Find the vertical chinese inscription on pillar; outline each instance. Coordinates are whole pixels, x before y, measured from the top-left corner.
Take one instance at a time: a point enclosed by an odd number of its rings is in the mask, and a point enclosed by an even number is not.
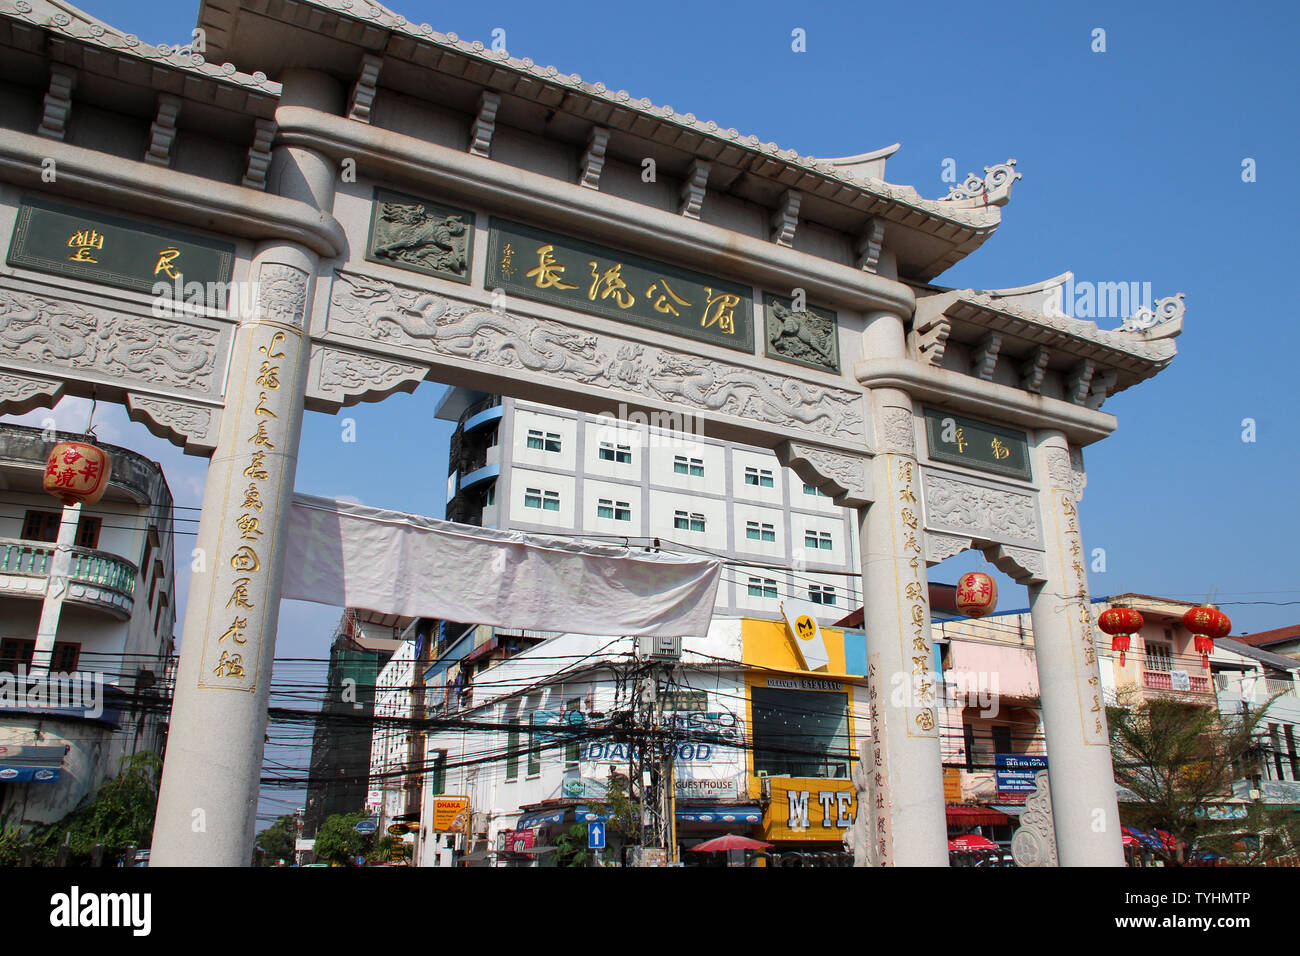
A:
[[[1071,637],[1075,647],[1075,659],[1078,672],[1086,676],[1086,690],[1082,693],[1080,702],[1083,738],[1087,745],[1108,746],[1093,624],[1089,603],[1088,582],[1084,563],[1075,492],[1072,488],[1059,487],[1064,481],[1058,476],[1059,468],[1048,467],[1056,486],[1051,488],[1051,500],[1057,531],[1057,537]],[[1065,453],[1052,448],[1049,455],[1065,459]]]
[[[268,577],[274,540],[275,511],[279,502],[283,458],[272,454],[287,443],[289,425],[283,402],[276,400],[287,379],[296,379],[296,351],[289,355],[301,343],[290,344],[286,331],[259,323],[250,327],[256,346],[250,350],[245,369],[240,411],[252,404],[251,416],[238,415],[228,496],[220,530],[216,573],[218,584],[210,609],[200,686],[250,691],[255,689],[260,667],[262,633],[267,616],[278,612],[270,606]]]
[[[903,683],[909,688],[908,736],[937,737],[936,694],[931,635],[929,629],[928,596],[918,502],[915,492],[916,463],[908,459],[898,459],[892,464],[890,508],[894,529],[900,620],[901,659],[908,671]]]
[[[866,819],[874,821],[873,829],[867,836],[875,844],[875,866],[892,866],[892,839],[891,814],[886,812],[889,791],[888,776],[885,772],[883,748],[885,717],[881,704],[883,697],[878,653],[869,656],[867,668],[867,683],[872,744],[871,752],[872,765],[861,768],[864,780],[869,777],[873,785],[868,791],[874,798],[874,812],[866,814]]]

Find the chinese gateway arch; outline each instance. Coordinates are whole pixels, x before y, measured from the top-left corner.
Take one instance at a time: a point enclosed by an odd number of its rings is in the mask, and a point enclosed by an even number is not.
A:
[[[883,865],[946,865],[947,847],[934,689],[927,684],[902,707],[889,700],[890,676],[932,669],[926,566],[973,547],[1030,590],[1059,858],[1063,865],[1122,865],[1121,837],[1079,535],[1084,449],[1116,428],[1104,401],[1166,367],[1182,322],[1181,296],[1132,312],[1115,331],[1061,314],[1063,277],[1011,290],[946,289],[931,282],[994,234],[1018,173],[999,163],[935,200],[883,179],[892,147],[848,158],[816,159],[415,23],[367,0],[228,0],[201,4],[195,45],[158,48],[52,0],[0,0],[4,103],[0,116],[0,227],[9,240],[0,281],[0,412],[25,412],[73,394],[123,402],[134,419],[210,462],[197,545],[211,560],[192,580],[153,850],[153,864],[247,865],[252,844],[289,506],[303,412],[378,400],[428,379],[600,413],[618,408],[701,417],[712,435],[764,447],[859,516],[875,768],[874,856]]]

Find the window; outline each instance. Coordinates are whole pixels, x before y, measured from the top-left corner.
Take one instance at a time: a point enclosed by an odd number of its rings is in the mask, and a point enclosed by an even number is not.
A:
[[[597,517],[625,521],[630,521],[630,506],[629,502],[616,501],[609,499],[598,499]]]
[[[674,519],[674,528],[680,530],[688,530],[698,532],[705,532],[705,518],[702,514],[692,513],[689,514],[684,511],[676,511]]]
[[[746,534],[748,539],[769,542],[775,542],[775,533],[773,524],[751,521],[746,523]]]
[[[531,713],[529,719],[530,728],[529,733],[529,747],[527,757],[527,777],[535,777],[541,774],[541,747],[537,741],[537,737],[531,727],[537,724],[537,713]]]
[[[62,512],[26,511],[21,537],[26,540],[45,542],[49,543],[56,542],[62,519]],[[82,516],[79,521],[74,542],[77,547],[97,549],[102,520],[97,517]]]
[[[549,452],[561,452],[561,436],[556,433],[544,432],[530,428],[527,433],[527,448],[542,450]]]
[[[1010,754],[1014,752],[1012,748],[1012,735],[1010,726],[1000,725],[993,725],[991,729],[995,754]]]
[[[507,744],[506,782],[518,780],[520,731],[516,728],[509,730]],[[505,723],[514,724],[519,718],[519,709],[517,705],[505,709]]]
[[[753,687],[751,691],[754,771],[775,775],[788,774],[792,776],[847,779],[852,746],[848,736],[846,693],[793,690]]]
[[[1149,670],[1167,672],[1172,669],[1172,655],[1170,645],[1147,643],[1147,650],[1148,657],[1147,666]]]
[[[494,427],[485,433],[485,443],[486,447],[494,447],[498,445],[499,439],[499,432],[497,427]]]
[[[621,464],[630,464],[632,460],[631,445],[618,445],[608,442],[601,442],[599,448],[599,460],[612,461]]]
[[[770,470],[753,467],[745,467],[745,484],[760,487],[774,487],[774,481],[773,474]]]
[[[694,477],[704,477],[704,463],[702,459],[693,458],[689,458],[685,456],[674,456],[674,472],[678,474],[688,475]]]
[[[823,492],[815,486],[804,482],[803,487],[803,493],[808,496],[830,497],[825,493]]]
[[[525,488],[524,507],[552,511],[559,511],[559,492],[549,491],[532,488]]]
[[[0,642],[0,671],[14,673],[20,665],[30,667],[35,649],[36,640],[6,639]],[[81,645],[79,642],[55,642],[50,667],[52,673],[70,673],[77,669]]]
[[[774,579],[764,579],[751,576],[748,580],[748,593],[750,597],[767,598],[774,599],[778,596],[776,582]]]
[[[489,485],[484,494],[484,506],[489,507],[495,505],[495,481]]]
[[[832,549],[832,535],[828,532],[820,532],[811,530],[807,530],[805,534],[805,546],[810,549],[817,549],[828,550]]]
[[[809,600],[813,603],[832,606],[836,604],[836,598],[834,588],[830,586],[820,585],[813,584],[809,586]]]

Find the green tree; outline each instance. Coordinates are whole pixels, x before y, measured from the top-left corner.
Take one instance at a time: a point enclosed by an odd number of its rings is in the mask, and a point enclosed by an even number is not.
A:
[[[275,866],[281,861],[292,863],[295,857],[295,841],[297,830],[297,819],[291,815],[286,815],[279,818],[257,835],[256,844],[264,853],[262,866]]]
[[[21,822],[10,822],[10,812],[0,814],[0,867],[15,867],[21,862],[21,850],[23,842],[21,835]]]
[[[1242,716],[1223,716],[1213,707],[1185,698],[1164,697],[1143,699],[1130,706],[1107,708],[1116,783],[1134,793],[1137,802],[1123,805],[1125,822],[1144,830],[1158,828],[1176,836],[1175,847],[1153,851],[1169,865],[1185,865],[1190,852],[1218,837],[1240,830],[1240,821],[1213,820],[1209,816],[1210,808],[1221,804],[1232,795],[1232,781],[1249,775],[1256,759],[1258,727],[1269,705]]]
[[[611,772],[607,780],[605,801],[591,801],[591,809],[605,819],[608,856],[616,860],[624,844],[640,844],[642,835],[641,812],[639,803],[631,799],[627,792],[629,781],[626,775]],[[586,826],[582,825],[582,846],[586,845]]]
[[[556,840],[557,849],[555,856],[556,867],[584,867],[588,865],[590,855],[587,849],[588,837],[588,825],[583,823],[575,823],[566,829]]]
[[[364,811],[345,814],[333,814],[323,823],[316,835],[314,852],[318,860],[349,866],[356,857],[366,855],[373,845],[373,838],[359,833],[353,828],[368,816]]]
[[[59,846],[66,841],[69,847],[68,865],[85,865],[90,864],[95,844],[103,844],[108,855],[118,855],[130,844],[142,850],[150,845],[156,808],[162,760],[154,753],[143,752],[123,759],[119,776],[105,782],[95,793],[89,802],[56,822],[36,829],[31,836],[39,862],[48,865],[54,862]]]

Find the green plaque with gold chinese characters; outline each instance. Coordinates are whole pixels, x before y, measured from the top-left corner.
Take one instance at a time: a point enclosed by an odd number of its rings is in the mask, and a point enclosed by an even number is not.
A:
[[[25,198],[20,206],[7,258],[7,264],[145,293],[152,293],[160,282],[173,289],[178,284],[200,283],[214,292],[206,297],[213,307],[224,308],[235,256],[235,245],[143,222],[120,218],[39,198]]]
[[[928,451],[931,459],[1026,480],[1031,480],[1027,433],[974,420],[947,412],[925,408]]]
[[[748,352],[753,351],[753,305],[750,290],[741,285],[513,222],[492,218],[485,288],[496,289],[553,305]]]

